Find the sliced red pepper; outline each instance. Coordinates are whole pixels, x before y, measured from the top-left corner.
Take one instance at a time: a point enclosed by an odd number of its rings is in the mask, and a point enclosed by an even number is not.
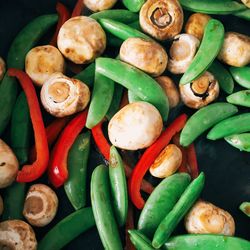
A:
[[[194,144],[190,144],[187,148],[186,150],[187,152],[187,163],[190,169],[190,173],[192,178],[195,179],[197,176],[198,178],[199,173],[198,164],[196,154],[195,148]]]
[[[135,206],[139,209],[142,209],[145,203],[140,193],[140,188],[141,182],[144,176],[157,157],[160,153],[169,143],[174,135],[179,132],[183,128],[185,124],[187,119],[187,115],[183,114],[182,114],[173,121],[153,144],[148,148],[146,150],[136,165],[132,172],[131,176],[129,180],[129,192],[131,200]]]
[[[134,226],[134,217],[133,206],[131,202],[129,200],[128,207],[128,211],[126,224],[125,228],[126,232],[125,231],[126,235],[125,246],[125,250],[136,250],[133,244],[130,239],[128,231],[129,230],[136,228]]]
[[[49,179],[52,184],[56,187],[60,187],[67,180],[68,176],[67,163],[68,153],[76,138],[83,128],[85,127],[87,115],[87,110],[80,112],[76,117],[71,120],[62,132],[53,149],[49,165]]]
[[[22,169],[18,173],[17,178],[17,182],[30,182],[34,181],[40,177],[46,170],[48,165],[49,157],[49,149],[43,120],[38,100],[36,93],[35,88],[29,76],[23,71],[18,69],[10,68],[8,71],[9,76],[16,77],[19,81],[25,93],[28,103],[31,120],[33,127],[35,141],[35,145],[37,153],[36,161],[30,165],[24,165]]]
[[[83,1],[85,0],[77,0],[77,1],[73,10],[72,13],[71,17],[73,17],[80,16],[83,8],[84,6]]]

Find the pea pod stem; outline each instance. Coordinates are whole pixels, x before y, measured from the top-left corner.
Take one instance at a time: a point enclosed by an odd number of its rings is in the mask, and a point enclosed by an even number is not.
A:
[[[234,79],[239,85],[248,89],[250,89],[250,67],[248,66],[244,67],[230,67],[229,69]]]
[[[250,133],[243,133],[241,134],[236,134],[229,136],[228,136],[224,138],[229,144],[238,149],[241,151],[243,151],[250,152]]]

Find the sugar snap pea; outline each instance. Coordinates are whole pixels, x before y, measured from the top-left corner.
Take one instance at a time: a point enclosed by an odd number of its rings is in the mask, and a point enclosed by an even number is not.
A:
[[[124,42],[120,39],[116,37],[109,33],[106,34],[107,40],[107,46],[115,47],[119,48],[122,44]]]
[[[227,103],[214,103],[202,108],[192,115],[188,120],[181,133],[180,138],[180,142],[182,146],[187,146],[191,144],[196,138],[208,129],[219,122],[233,115],[238,112],[238,111],[237,107],[231,104]]]
[[[250,9],[249,8],[235,13],[233,13],[233,15],[246,20],[249,21],[250,21]]]
[[[130,239],[137,250],[153,250],[156,249],[152,247],[151,242],[149,239],[138,230],[128,230],[128,231],[130,238]]]
[[[95,72],[95,63],[92,63],[89,65],[83,70],[78,74],[74,76],[74,78],[79,80],[83,82],[89,86],[90,87],[92,87],[94,82]]]
[[[129,103],[138,102],[136,101],[141,101],[141,99],[130,90],[128,90],[128,99]]]
[[[248,66],[244,67],[230,67],[229,69],[235,81],[240,85],[245,88],[250,89],[250,67]]]
[[[250,90],[241,90],[243,91],[239,91],[234,93],[230,95],[226,98],[227,100],[227,102],[237,105],[243,106],[246,107],[250,107]]]
[[[250,216],[250,202],[244,202],[239,206],[241,207],[239,207],[241,211],[247,215],[249,218]]]
[[[234,147],[240,149],[238,150],[243,151],[250,152],[250,133],[244,133],[240,134],[236,134],[229,136],[228,136],[224,138],[228,143]]]
[[[199,77],[201,75],[207,70],[218,54],[222,46],[224,39],[224,28],[223,24],[219,21],[215,19],[210,19],[205,28],[204,35],[199,48],[194,58],[186,71],[180,80],[180,84],[186,84],[191,82],[195,79]]]
[[[140,24],[138,20],[136,21],[135,21],[131,23],[128,24],[129,26],[137,30],[141,30]]]
[[[123,0],[123,3],[127,9],[128,9],[132,12],[139,12],[142,6],[145,2],[147,0]]]

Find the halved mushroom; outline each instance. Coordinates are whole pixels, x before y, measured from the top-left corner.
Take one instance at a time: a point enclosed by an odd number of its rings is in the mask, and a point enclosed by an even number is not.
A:
[[[217,98],[219,94],[219,86],[218,82],[213,75],[209,72],[205,72],[204,74],[192,82],[184,85],[179,85],[180,90],[181,98],[185,105],[191,108],[198,109],[209,104]]]
[[[61,52],[66,58],[75,63],[78,64],[88,63],[92,61],[97,57],[102,54],[105,49],[106,45],[106,36],[104,31],[100,25],[97,21],[89,17],[83,16],[78,16],[70,19],[63,24],[59,32],[57,40],[58,47]]]
[[[240,67],[242,67],[250,63],[250,37],[239,33],[233,32],[226,32],[224,42],[221,50],[218,56],[218,59],[227,64],[231,66]]]
[[[162,74],[165,70],[167,65],[168,57],[166,51],[157,43],[152,41],[148,41],[140,38],[130,38],[125,40],[121,46],[120,51],[120,58],[121,60],[130,64],[140,69],[153,76],[158,76]]]
[[[194,36],[189,34],[180,34],[176,36],[175,36],[172,44],[169,51],[170,57],[168,65],[168,69],[171,73],[176,74],[180,74],[185,72],[192,61],[195,55],[200,43],[198,39]]]
[[[28,52],[26,56],[25,63],[25,70],[28,75],[29,75],[33,82],[39,86],[42,86],[47,79],[54,73],[59,72],[63,73],[64,71],[65,66],[64,59],[62,55],[59,50],[55,47],[50,45],[43,45],[45,46],[41,46],[35,47]]]
[[[211,203],[203,201],[198,201],[193,207],[187,215],[185,219],[185,226],[188,233],[195,234],[218,234],[227,235],[231,236],[234,235],[235,229],[235,223],[233,217],[226,211],[216,206]]]
[[[83,0],[85,5],[86,5],[86,7],[94,12],[98,12],[104,10],[106,10],[112,8],[117,1],[118,0],[100,0],[102,1],[98,0]]]
[[[11,149],[4,141],[0,139],[0,188],[4,188],[12,184],[17,176],[19,164],[17,159],[15,155]]]
[[[250,0],[241,0],[242,3],[249,8],[250,8]]]
[[[164,40],[171,39],[175,36],[180,33],[183,23],[183,12],[181,7],[178,1],[174,0],[149,0],[145,2],[140,11],[140,15],[139,19],[142,30],[158,40]]]
[[[200,40],[200,41],[202,40],[205,28],[208,22],[211,18],[209,15],[201,13],[193,13],[188,19],[185,26],[185,32],[194,36]]]
[[[0,194],[0,217],[2,215],[4,208],[3,200]]]
[[[51,222],[55,216],[57,212],[58,204],[58,200],[57,196],[53,190],[49,187],[43,184],[36,184],[31,186],[27,194],[24,205],[23,214],[24,216],[30,224],[34,226],[41,227],[45,226]]]
[[[8,221],[1,222],[0,225],[0,249],[5,250],[13,249],[14,250],[33,250],[37,249],[37,242],[34,231],[33,230],[30,225],[23,221],[19,220],[6,220]]]
[[[4,61],[3,58],[0,57],[0,81],[1,81],[4,75],[6,70],[6,66]]]
[[[48,112],[54,116],[58,117],[62,117],[70,115],[83,110],[87,105],[89,101],[90,97],[90,92],[88,86],[79,80],[67,77],[60,73],[56,73],[50,77],[43,85],[41,91],[41,100],[44,107]]]

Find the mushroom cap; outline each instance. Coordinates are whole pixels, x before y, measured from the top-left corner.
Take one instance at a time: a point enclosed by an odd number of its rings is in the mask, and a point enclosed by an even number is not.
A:
[[[19,164],[17,159],[15,155],[11,149],[4,141],[0,139],[0,188],[4,188],[12,184],[17,176]]]
[[[159,136],[162,130],[163,126],[162,118],[159,112],[152,104],[145,102],[135,102],[127,105],[117,112],[110,121],[108,127],[108,132],[109,138],[112,144],[117,147],[123,149],[131,150],[135,150],[145,148],[151,145]]]
[[[23,214],[24,216],[30,224],[39,227],[45,226],[51,222],[55,216],[57,212],[58,204],[58,200],[57,196],[53,190],[49,187],[43,184],[36,184],[31,186],[27,194],[24,205]]]
[[[139,38],[129,38],[124,41],[120,48],[120,58],[121,60],[130,64],[140,69],[153,76],[158,76],[162,74],[165,70],[167,65],[168,57],[166,52],[161,45],[155,42]]]
[[[1,81],[4,75],[6,70],[6,66],[4,61],[2,57],[0,57],[0,79]]]
[[[3,200],[0,194],[0,217],[2,215],[4,208]]]
[[[0,249],[6,249],[25,250],[33,250],[37,249],[37,242],[34,231],[33,230],[30,225],[23,221],[19,220],[6,220],[8,221],[1,222],[0,225]]]
[[[27,54],[26,56],[25,63],[25,70],[28,75],[29,75],[33,82],[39,86],[42,86],[45,81],[54,73],[59,72],[64,72],[65,65],[63,56],[62,55],[59,50],[55,47],[50,45],[43,45],[45,46],[40,46],[32,48]]]
[[[241,0],[241,2],[249,8],[250,8],[250,0]]]
[[[86,7],[94,12],[98,12],[104,10],[106,10],[112,8],[117,1],[118,0],[83,0],[85,5],[86,5]]]
[[[77,64],[82,64],[91,62],[97,57],[102,54],[106,47],[106,35],[104,31],[100,25],[97,21],[89,17],[83,16],[78,16],[70,19],[63,24],[59,32],[57,40],[58,47],[62,54],[68,59],[73,62]]]

